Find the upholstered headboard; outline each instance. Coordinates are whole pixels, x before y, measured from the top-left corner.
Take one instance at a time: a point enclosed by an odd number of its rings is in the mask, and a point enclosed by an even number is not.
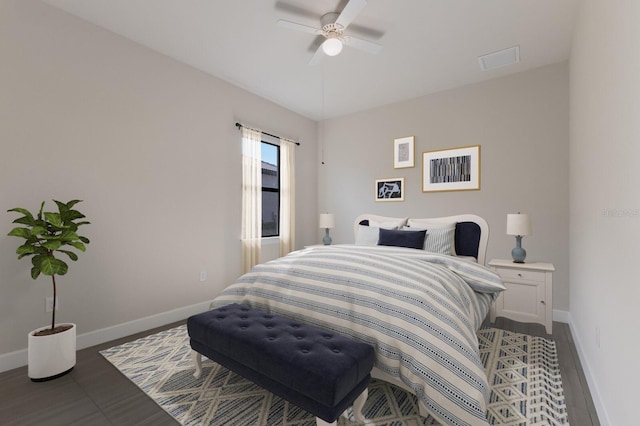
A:
[[[476,258],[478,263],[484,265],[486,260],[486,252],[489,235],[489,228],[488,224],[482,217],[471,214],[464,214],[459,215],[435,218],[424,218],[416,219],[420,221],[432,220],[442,222],[456,222],[455,241],[455,250],[457,255],[462,256],[471,256]],[[369,220],[380,222],[391,222],[404,220],[406,222],[407,218],[388,217],[371,214],[362,214],[355,219],[354,226],[354,235],[357,235],[359,225],[365,220],[367,225]]]

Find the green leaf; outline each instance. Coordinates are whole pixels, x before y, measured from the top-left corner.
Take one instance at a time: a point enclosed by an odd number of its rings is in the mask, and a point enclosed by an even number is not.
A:
[[[82,200],[72,200],[68,202],[67,201],[66,206],[69,210],[70,209],[76,204],[82,202]]]
[[[23,238],[27,239],[27,238],[31,237],[31,233],[29,229],[21,227],[18,227],[13,229],[6,235],[10,236],[14,236]]]
[[[57,228],[61,228],[63,226],[63,222],[60,213],[46,212],[44,214],[45,220],[55,227]]]
[[[36,247],[30,244],[25,244],[21,246],[16,250],[17,254],[22,256],[32,254],[38,253],[39,251],[40,250]]]
[[[41,270],[39,267],[35,267],[35,266],[31,268],[31,276],[33,280],[37,279],[41,272]]]
[[[42,220],[43,215],[43,211],[45,203],[44,201],[43,201],[40,208],[37,219],[40,220]]]
[[[71,242],[67,242],[66,244],[70,245],[79,250],[83,252],[87,251],[85,245],[81,242],[73,241]]]
[[[79,239],[77,234],[73,231],[69,230],[65,230],[59,237],[60,240],[66,243],[71,241],[75,241]]]
[[[45,257],[41,262],[40,267],[42,274],[50,276],[55,275],[65,275],[68,270],[68,265],[64,262],[50,255]]]
[[[33,219],[33,215],[26,209],[18,207],[17,208],[13,208],[6,211],[11,212],[17,212],[23,214],[23,215],[32,219]]]
[[[26,215],[16,219],[11,223],[21,224],[30,226],[34,226],[37,223],[35,219],[31,216],[26,216]]]
[[[59,212],[68,211],[69,209],[69,208],[66,203],[61,202],[57,200],[53,200],[56,204],[58,207]]]
[[[46,228],[42,226],[36,225],[31,228],[30,233],[34,236],[42,235],[42,234],[46,233]]]
[[[58,250],[63,244],[63,242],[57,239],[53,240],[50,240],[43,243],[42,246],[51,251]]]
[[[68,211],[62,214],[65,221],[71,221],[87,217],[85,215],[76,210],[68,210]]]
[[[91,243],[89,242],[91,241],[87,238],[83,236],[78,236],[78,239],[84,243],[87,244]]]
[[[76,261],[78,260],[78,256],[73,252],[66,250],[57,250],[60,252],[67,254],[71,260]]]

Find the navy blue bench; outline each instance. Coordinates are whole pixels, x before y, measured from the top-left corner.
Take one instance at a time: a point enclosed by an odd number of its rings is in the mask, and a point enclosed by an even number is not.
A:
[[[372,346],[334,333],[237,304],[233,304],[189,317],[187,325],[196,370],[194,377],[201,377],[201,354],[316,416],[317,424],[335,424],[336,419],[352,404],[356,420],[363,422],[362,409],[367,397],[367,387],[371,379],[370,373],[374,362],[374,351]]]

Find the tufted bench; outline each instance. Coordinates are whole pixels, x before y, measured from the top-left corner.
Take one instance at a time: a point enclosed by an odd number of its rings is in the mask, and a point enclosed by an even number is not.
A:
[[[187,325],[196,371],[193,376],[199,377],[201,373],[201,354],[273,393],[315,415],[318,425],[335,424],[336,419],[353,403],[355,420],[364,421],[361,410],[367,397],[367,387],[371,379],[370,373],[374,362],[374,350],[370,345],[324,330],[237,304],[233,304],[188,317]]]

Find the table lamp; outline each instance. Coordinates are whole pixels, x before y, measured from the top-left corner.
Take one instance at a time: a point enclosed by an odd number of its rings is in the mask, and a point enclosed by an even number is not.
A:
[[[319,227],[325,229],[325,235],[323,239],[324,245],[331,245],[332,240],[329,234],[329,230],[335,226],[335,222],[334,215],[329,213],[320,214]]]
[[[526,252],[521,245],[522,236],[528,235],[532,235],[531,228],[531,222],[528,214],[522,214],[519,213],[515,214],[507,214],[507,235],[514,235],[516,239],[516,246],[511,252],[514,263],[524,263],[526,256]]]

